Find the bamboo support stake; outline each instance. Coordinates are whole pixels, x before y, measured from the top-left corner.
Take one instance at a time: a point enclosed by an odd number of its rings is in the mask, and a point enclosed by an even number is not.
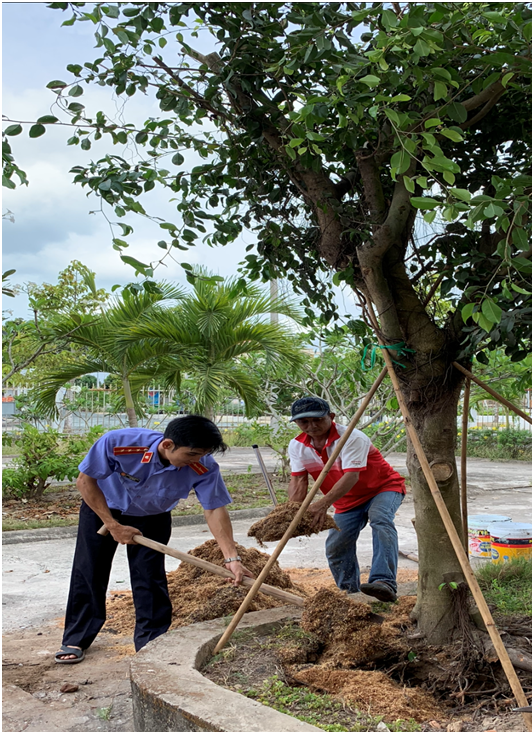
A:
[[[453,366],[463,373],[466,377],[474,382],[481,387],[502,404],[532,425],[532,418],[498,393],[485,383],[476,377],[469,371],[456,361],[454,361]]]
[[[461,483],[461,510],[464,549],[469,557],[468,522],[467,485],[467,451],[469,412],[470,392],[471,380],[468,378],[465,383],[464,391],[462,425],[461,454],[461,473],[460,477]]]
[[[166,545],[147,538],[143,536],[134,535],[134,539],[135,543],[145,546],[154,550],[170,556],[209,572],[228,579],[234,579],[234,575],[231,571],[207,561],[179,551],[171,548]],[[298,596],[270,585],[263,584],[260,588],[260,591],[267,595],[272,596],[287,603],[302,607],[304,604],[304,598]],[[248,577],[243,577],[243,584],[249,587],[253,586],[255,580]]]
[[[213,656],[220,652],[232,635],[278,557],[293,534],[305,512],[325,479],[329,471],[334,464],[347,440],[362,416],[378,388],[386,376],[387,371],[385,367],[379,375],[363,400],[326,464],[301,505],[298,511],[261,572],[255,581],[249,592],[213,651]]]
[[[439,512],[475,601],[484,621],[485,625],[519,707],[527,706],[528,702],[522,687],[494,621],[463,547],[462,541],[456,529],[432,472],[402,394],[397,376],[393,368],[393,361],[386,348],[381,350],[395,391],[408,433],[426,480]],[[367,304],[376,333],[382,346],[382,341],[379,336],[377,323],[371,302],[368,299]],[[526,729],[532,732],[532,717],[523,712],[523,719]],[[475,380],[472,374],[465,374]]]

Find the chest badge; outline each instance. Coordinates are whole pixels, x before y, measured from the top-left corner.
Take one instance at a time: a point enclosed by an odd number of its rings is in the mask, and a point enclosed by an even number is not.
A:
[[[152,458],[154,453],[150,451],[151,452],[145,452],[140,462],[146,464],[151,462]]]
[[[122,472],[119,474],[123,477],[133,481],[137,483],[140,482],[140,479],[127,473],[123,472]]]

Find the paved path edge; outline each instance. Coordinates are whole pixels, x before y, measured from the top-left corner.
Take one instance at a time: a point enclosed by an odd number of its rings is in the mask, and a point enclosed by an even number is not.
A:
[[[77,536],[77,525],[73,526],[35,529],[30,530],[8,531],[2,533],[2,545],[58,540]],[[267,506],[251,509],[245,509],[229,511],[232,521],[261,518],[267,515],[272,509],[272,507]],[[197,514],[188,516],[174,516],[172,519],[172,527],[187,526],[205,524],[205,519],[203,514]]]

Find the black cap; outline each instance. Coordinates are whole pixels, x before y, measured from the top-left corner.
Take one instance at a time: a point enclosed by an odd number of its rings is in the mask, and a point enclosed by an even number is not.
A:
[[[298,419],[309,418],[320,418],[326,416],[331,412],[329,405],[325,400],[317,397],[304,397],[297,400],[292,404],[291,411],[291,422],[292,422]]]

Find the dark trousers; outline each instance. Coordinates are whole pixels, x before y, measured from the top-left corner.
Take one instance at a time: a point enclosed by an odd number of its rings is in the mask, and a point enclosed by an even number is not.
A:
[[[82,501],[65,623],[63,641],[65,645],[89,648],[106,620],[106,596],[112,562],[118,544],[109,533],[106,537],[96,534],[103,521]],[[134,641],[137,652],[150,641],[167,631],[171,622],[172,608],[167,585],[163,554],[139,545],[127,545],[127,552],[136,618]],[[112,514],[120,523],[138,528],[145,537],[167,544],[171,534],[171,516],[169,512],[150,516],[129,516],[113,509]]]

